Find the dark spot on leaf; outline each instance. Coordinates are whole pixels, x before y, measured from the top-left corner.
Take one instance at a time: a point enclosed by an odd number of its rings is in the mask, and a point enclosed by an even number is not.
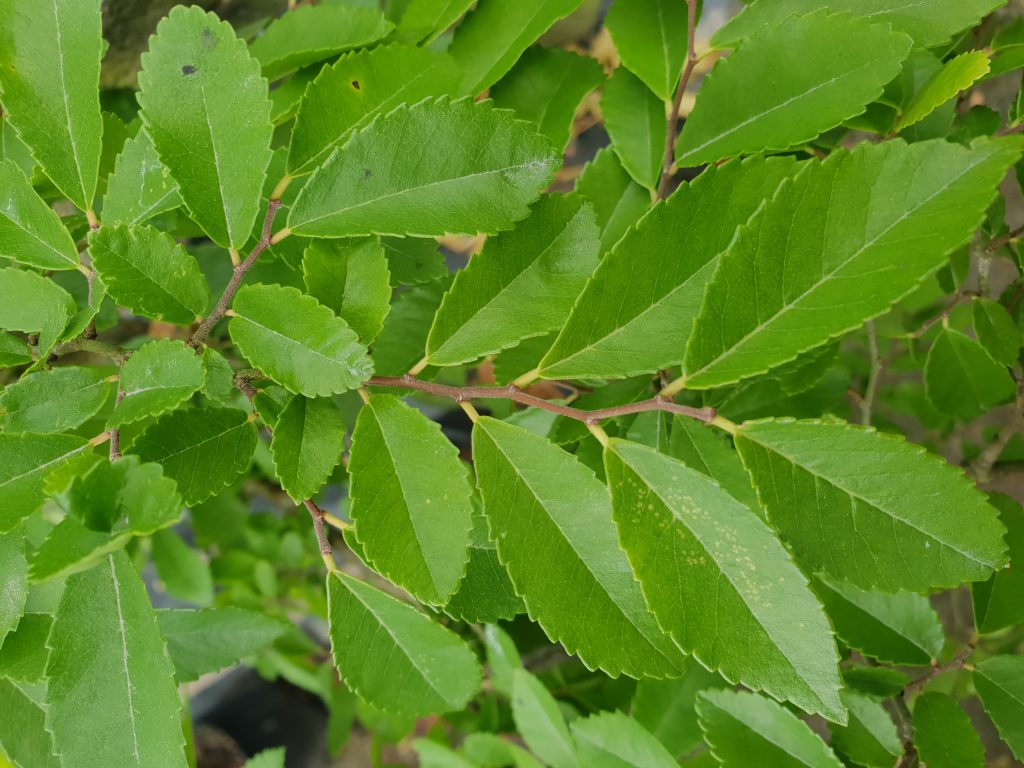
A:
[[[373,174],[372,170],[368,168],[364,168],[363,174],[363,178],[365,179],[370,178]]]
[[[352,87],[356,90],[360,90],[361,89],[361,85],[359,81],[354,79],[351,83]]]
[[[212,48],[217,46],[219,41],[210,28],[203,28],[201,38],[203,44],[207,47]]]
[[[196,73],[196,68],[192,65],[185,65],[181,67],[182,74],[188,76]]]

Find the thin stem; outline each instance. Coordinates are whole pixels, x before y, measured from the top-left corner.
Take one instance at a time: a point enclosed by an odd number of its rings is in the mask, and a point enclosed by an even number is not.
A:
[[[992,253],[1000,248],[1015,242],[1024,234],[1024,225],[1023,225],[1012,230],[1005,235],[990,241],[985,247],[985,252]]]
[[[320,552],[325,563],[331,563],[330,570],[337,570],[333,560],[333,550],[328,540],[324,525],[324,518],[325,512],[310,499],[306,499],[303,504],[309,512],[313,522],[313,526],[318,543]]]
[[[978,642],[978,636],[973,636],[963,648],[949,661],[943,664],[936,664],[926,673],[907,684],[904,688],[903,693],[904,699],[922,690],[930,682],[946,672],[964,667],[971,655],[975,652]]]
[[[994,441],[983,449],[970,465],[970,473],[979,484],[987,483],[991,478],[993,468],[1012,438],[1024,429],[1024,378],[1018,369],[1014,371],[1017,387],[1017,394],[1013,408],[1013,414],[1008,422],[1000,431]]]
[[[866,426],[871,424],[872,413],[882,367],[882,362],[879,352],[876,329],[873,321],[866,324],[868,336],[870,367],[870,371],[866,389],[860,404],[860,423]]]
[[[963,299],[976,297],[977,293],[973,291],[961,291],[955,295],[945,307],[936,315],[924,322],[916,331],[907,334],[902,338],[913,339],[918,339],[925,335],[935,324],[946,320]]]
[[[120,432],[118,428],[110,430],[109,460],[113,462],[121,458]],[[115,403],[115,407],[121,403],[125,394],[118,380]]]
[[[131,356],[131,352],[123,350],[101,341],[94,339],[80,338],[57,346],[52,353],[58,357],[77,352],[82,351],[100,355],[114,361],[117,365],[121,365]]]
[[[676,128],[685,91],[698,60],[695,49],[695,39],[697,0],[686,0],[687,6],[687,43],[688,49],[686,63],[671,107],[667,125],[665,146],[663,157],[662,174],[657,191],[658,198],[663,199],[667,196],[668,190],[674,167],[674,149]]]

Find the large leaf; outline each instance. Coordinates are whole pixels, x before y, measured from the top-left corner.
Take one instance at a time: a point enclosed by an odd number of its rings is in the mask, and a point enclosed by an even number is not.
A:
[[[89,251],[96,269],[100,274],[111,297],[135,313],[184,325],[192,323],[205,312],[209,299],[209,291],[204,276],[195,259],[168,234],[145,225],[130,227],[116,225],[103,227],[89,237]]]
[[[186,504],[193,505],[217,493],[247,468],[257,442],[256,429],[243,410],[214,407],[174,411],[161,417],[133,442],[129,452],[136,454],[145,462],[156,462],[162,466],[166,475],[176,481]]]
[[[98,413],[109,397],[113,385],[95,368],[71,366],[28,374],[0,391],[0,430],[11,432],[57,433],[77,428]]]
[[[827,618],[807,583],[771,530],[748,508],[731,497],[705,476],[648,447],[614,439],[605,453],[607,475],[620,540],[659,624],[686,650],[727,679],[795,703],[803,709],[839,721],[845,720],[845,710],[839,699],[838,655]]]
[[[665,106],[647,86],[624,67],[619,67],[614,72],[603,92],[601,100],[601,109],[612,146],[625,168],[637,183],[651,191],[657,190],[662,173],[663,158],[667,125],[664,114]]]
[[[981,345],[959,331],[944,327],[933,342],[925,362],[924,387],[926,397],[937,412],[965,420],[981,415],[1000,403],[1013,398],[1016,387],[1013,377],[1004,365],[992,359]]]
[[[915,745],[921,758],[929,768],[982,768],[985,764],[985,750],[971,720],[955,700],[943,693],[926,693],[915,700],[913,711],[913,722]]]
[[[338,407],[328,398],[308,398],[295,394],[282,410],[275,423],[271,444],[271,452],[276,473],[282,487],[296,503],[311,497],[322,487],[341,460],[346,430],[344,419]]]
[[[292,206],[287,227],[299,235],[334,237],[380,234],[431,236],[499,232],[527,215],[527,206],[551,180],[557,161],[547,139],[535,133],[530,125],[515,120],[511,112],[495,110],[488,102],[475,103],[467,99],[451,102],[441,99],[398,108],[351,136],[342,152],[337,151],[313,174]]]
[[[569,652],[579,655],[586,665],[615,675],[624,673],[634,677],[673,677],[682,672],[683,656],[649,612],[625,555],[616,541],[607,489],[574,457],[544,439],[515,426],[484,417],[473,428],[473,456],[485,510],[498,553],[530,615],[552,639],[562,643]]]
[[[635,182],[623,167],[617,155],[610,146],[600,150],[592,161],[585,166],[575,186],[575,191],[583,195],[593,204],[598,224],[601,230],[601,253],[607,252],[648,209],[650,205],[649,192]]]
[[[824,572],[865,589],[924,591],[985,579],[1006,562],[1004,531],[994,510],[961,471],[899,437],[837,422],[766,420],[747,424],[738,429],[735,442],[773,525],[788,542],[799,561],[809,569]]]
[[[206,378],[202,359],[182,341],[163,339],[142,346],[122,366],[120,376],[120,398],[108,421],[108,426],[114,428],[152,416],[160,415],[181,405],[203,386]]]
[[[969,239],[980,222],[1008,167],[1020,156],[1021,144],[1015,138],[976,142],[971,149],[943,142],[861,144],[852,152],[838,151],[821,163],[812,160],[792,183],[786,184],[737,237],[724,256],[710,286],[687,348],[684,371],[685,387],[701,389],[721,385],[765,371],[858,326],[885,311],[946,262],[946,255]]]
[[[18,625],[24,611],[28,588],[27,577],[28,566],[25,554],[25,537],[19,533],[8,533],[0,538],[0,646],[4,643],[5,637]],[[5,647],[4,654],[8,653]]]
[[[818,134],[858,114],[882,94],[883,87],[899,73],[901,63],[910,51],[911,39],[885,24],[874,24],[854,15],[817,13],[789,19],[776,26],[764,28],[747,39],[734,54],[719,62],[706,80],[676,145],[677,164],[686,167],[714,161],[740,154],[769,149],[784,149],[814,139]],[[762,76],[768,66],[776,74],[769,79]],[[835,55],[842,48],[844,56]]]
[[[349,466],[352,505],[351,512],[357,538],[372,566],[424,603],[443,605],[455,591],[466,571],[470,531],[472,524],[471,487],[455,447],[445,437],[438,426],[419,411],[390,395],[373,395],[360,412],[353,435]]]
[[[57,270],[74,269],[79,266],[78,252],[74,242],[56,214],[38,195],[20,168],[12,160],[3,160],[0,164],[0,256],[45,270]]]
[[[389,310],[392,293],[388,263],[382,244],[377,238],[347,240],[318,240],[311,242],[304,251],[302,265],[304,282],[308,293],[348,323],[364,344],[370,343],[380,333]]]
[[[3,0],[0,4],[0,87],[5,115],[31,150],[34,158],[62,193],[82,210],[91,210],[99,174],[103,127],[98,95],[103,41],[101,35],[101,4],[99,0]]]
[[[116,552],[92,569],[68,578],[47,644],[50,650],[47,666],[47,728],[53,735],[55,751],[63,768],[106,768],[110,766],[186,767],[179,701],[171,663],[144,585],[126,554]],[[92,728],[83,728],[83,722],[100,729],[101,739]]]
[[[512,690],[511,699],[512,713],[517,730],[531,751],[553,768],[581,768],[569,729],[555,699],[539,679],[521,667],[512,670]]]
[[[373,367],[364,347],[347,323],[310,297],[293,288],[274,285],[243,286],[233,301],[229,333],[238,350],[255,366],[293,393],[314,397],[331,395],[357,388],[373,374]]]
[[[1001,520],[1008,532],[1005,537],[1009,550],[1011,567],[998,571],[988,581],[972,584],[972,599],[976,625],[980,633],[990,633],[1024,621],[1024,542],[1024,508],[1009,497],[994,494],[990,501],[999,511]]]
[[[1018,759],[1024,759],[1024,656],[995,656],[978,663],[974,678],[975,688],[987,713],[997,727],[1000,735]]]
[[[549,378],[616,378],[661,370],[682,361],[684,348],[705,292],[722,254],[733,240],[736,230],[748,221],[785,178],[796,171],[797,163],[791,158],[757,159],[707,169],[691,184],[683,184],[666,202],[658,205],[635,226],[605,256],[584,289],[561,333],[542,361],[540,373]]]
[[[605,24],[614,41],[616,50],[625,65],[636,75],[663,101],[671,101],[687,55],[687,10],[685,4],[671,0],[635,0],[630,3],[613,4],[607,16]]]
[[[328,575],[329,623],[333,655],[341,677],[351,690],[373,705],[394,713],[416,716],[461,710],[481,685],[481,670],[475,655],[457,635],[432,621],[413,607],[341,572],[335,572]]]
[[[61,768],[61,763],[57,756],[53,754],[51,737],[45,726],[45,713],[43,707],[14,683],[11,679],[0,678],[0,710],[5,714],[0,720],[0,754],[5,754],[17,768]]]
[[[13,268],[0,268],[0,328],[13,331],[34,332],[39,334],[35,351],[44,360],[65,329],[72,315],[78,310],[71,296],[54,282],[37,273]]]
[[[829,747],[803,722],[787,709],[776,703],[756,694],[726,690],[705,691],[698,695],[697,708],[707,743],[721,768],[747,768],[753,755],[757,755],[758,765],[764,768],[841,768],[841,764]]]
[[[248,241],[256,218],[265,174],[271,158],[270,147],[272,128],[269,117],[271,105],[258,62],[249,55],[245,43],[237,38],[230,25],[197,6],[174,8],[159,24],[142,61],[138,99],[146,127],[161,160],[180,187],[180,194],[192,217],[217,244],[238,250]]]
[[[434,365],[453,365],[466,363],[515,345],[524,339],[545,334],[563,325],[588,277],[598,265],[599,241],[592,206],[578,195],[560,196],[550,195],[544,197],[533,206],[530,216],[513,229],[487,241],[482,252],[472,258],[467,266],[458,272],[435,317],[427,342],[427,360]]]
[[[470,95],[479,94],[497,81],[509,71],[524,51],[557,21],[571,13],[581,4],[581,0],[478,0],[475,8],[459,26],[449,50],[464,72],[461,91]]]
[[[138,134],[127,141],[117,159],[113,173],[108,177],[102,217],[106,225],[123,224],[130,226],[141,223],[163,212],[179,207],[182,203],[177,184],[161,162],[149,134],[141,129]]]
[[[84,438],[68,435],[0,434],[0,533],[8,533],[24,518],[36,511],[45,498],[43,482],[50,473],[71,458],[87,449],[90,445]]]
[[[636,721],[619,712],[605,712],[572,721],[572,732],[584,765],[594,768],[675,768],[678,764],[662,744]]]

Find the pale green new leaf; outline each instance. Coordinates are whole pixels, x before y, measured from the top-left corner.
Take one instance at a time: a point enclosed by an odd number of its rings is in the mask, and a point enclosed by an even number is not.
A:
[[[732,242],[735,234],[798,166],[793,158],[756,158],[706,170],[693,183],[682,185],[665,203],[661,203],[632,227],[603,259],[583,291],[561,333],[541,363],[541,375],[550,378],[616,378],[661,370],[681,362],[692,324],[699,313],[704,294],[723,253]]]
[[[985,635],[1024,621],[1024,568],[1020,564],[1024,563],[1024,510],[1014,499],[994,493],[990,498],[991,503],[999,510],[1001,520],[1008,532],[1005,537],[1009,550],[1011,567],[998,571],[989,581],[972,584],[972,601],[977,630]]]
[[[395,28],[378,9],[360,8],[334,4],[306,5],[290,10],[272,22],[261,35],[254,40],[250,47],[251,54],[260,62],[264,76],[272,81],[300,68],[335,56],[349,50],[370,45],[385,37]]]
[[[24,518],[36,511],[43,502],[45,495],[43,484],[46,477],[70,458],[88,449],[89,443],[83,438],[67,435],[0,434],[0,533],[8,533]]]
[[[286,754],[284,746],[279,748],[269,749],[264,750],[246,761],[243,768],[285,768],[285,760]]]
[[[591,768],[675,768],[678,764],[662,744],[636,721],[619,712],[604,712],[582,719],[573,720],[571,727],[583,764]]]
[[[160,158],[178,184],[181,196],[195,222],[220,246],[241,249],[249,238],[257,215],[263,181],[271,158],[271,105],[258,62],[248,54],[245,43],[237,38],[230,25],[198,7],[178,6],[161,21],[142,60],[138,98],[144,123]]]
[[[663,102],[672,100],[687,54],[686,31],[688,22],[686,4],[672,0],[634,0],[630,2],[613,4],[604,22],[614,42],[616,50],[624,65],[644,82]]]
[[[457,22],[473,4],[475,0],[411,0],[402,15],[396,33],[398,38],[404,42],[428,44]]]
[[[707,688],[725,687],[727,683],[718,675],[707,670],[694,659],[687,663],[683,677],[671,680],[640,680],[630,704],[630,715],[660,741],[675,756],[690,753],[703,743],[702,734],[698,724],[695,706],[698,693]]]
[[[213,601],[213,581],[209,562],[195,549],[184,542],[180,535],[171,529],[163,529],[154,533],[151,539],[152,547],[152,561],[164,591],[175,599],[201,607],[208,607]]]
[[[10,679],[0,678],[0,710],[5,714],[0,720],[0,756],[5,755],[18,768],[61,768],[60,760],[52,752],[52,740],[45,726],[45,712],[43,706],[27,694]]]
[[[382,244],[377,238],[347,240],[313,240],[303,253],[302,270],[307,293],[347,322],[364,344],[369,344],[380,333],[389,310],[392,293],[388,263]]]
[[[18,532],[4,534],[0,539],[0,645],[3,645],[8,634],[17,627],[24,611],[28,586],[27,576],[28,566],[25,554],[25,536]],[[4,656],[9,650],[4,647]]]
[[[270,448],[276,474],[282,487],[297,504],[315,495],[341,461],[346,430],[344,419],[338,408],[330,398],[308,398],[295,394],[283,409],[274,424]]]
[[[894,129],[897,133],[925,119],[929,114],[983,77],[989,70],[989,58],[983,51],[969,51],[958,56],[945,63],[914,95],[905,108]]]
[[[517,591],[526,604],[529,617],[539,623],[546,633],[591,668],[600,668],[612,675],[625,674],[635,677],[672,677],[680,674],[684,656],[672,641],[662,632],[644,602],[644,598],[616,538],[607,490],[578,459],[544,439],[514,426],[484,416],[473,428],[473,452],[476,472],[493,541]]]
[[[117,159],[113,173],[108,178],[102,214],[105,225],[124,224],[130,226],[142,223],[161,213],[179,207],[182,203],[177,184],[159,158],[151,138],[145,130],[140,130],[138,134],[127,141]]]
[[[941,141],[927,141],[908,145],[898,141],[879,144],[861,143],[853,152],[837,151],[823,162],[811,161],[792,182],[783,185],[772,200],[739,233],[727,251],[709,287],[685,354],[684,379],[686,388],[706,389],[761,373],[852,329],[883,312],[946,263],[946,255],[968,240],[978,226],[1005,173],[1020,155],[1021,145],[1016,136],[995,141],[979,140],[970,148]]]
[[[974,674],[974,685],[987,713],[995,724],[1000,735],[1018,759],[1024,759],[1024,656],[994,656],[979,663]]]
[[[727,679],[792,702],[807,711],[844,722],[845,710],[839,699],[838,657],[828,620],[808,584],[772,531],[748,508],[721,490],[712,480],[647,447],[615,439],[605,453],[606,469],[619,538],[658,622],[682,648]]]
[[[30,373],[0,391],[0,431],[13,432],[58,433],[75,429],[97,414],[108,399],[113,386],[97,368],[71,366]]]
[[[701,92],[676,145],[676,161],[679,166],[692,166],[746,153],[772,149],[782,150],[811,140],[821,133],[857,115],[882,94],[883,87],[899,73],[901,63],[911,49],[910,38],[885,24],[873,24],[858,15],[817,13],[789,19],[775,26],[762,29],[743,42],[737,51],[717,64],[702,86]],[[770,67],[773,77],[763,76]]]
[[[29,146],[36,161],[61,192],[82,210],[91,210],[99,174],[103,127],[99,101],[100,61],[103,49],[100,0],[3,0],[0,4],[0,90],[6,119],[15,127],[22,141]]]
[[[698,695],[697,708],[705,739],[721,768],[749,768],[751,756],[756,755],[759,768],[841,768],[841,764],[829,747],[803,722],[794,714],[777,703],[757,694],[725,690],[703,691]]]
[[[599,239],[592,206],[579,195],[547,195],[534,205],[530,216],[513,229],[488,240],[482,251],[471,259],[468,266],[458,272],[435,317],[426,345],[427,361],[440,366],[466,363],[515,345],[524,339],[545,334],[562,326],[585,283],[598,264]]]
[[[157,617],[161,632],[165,638],[178,682],[183,683],[198,679],[204,674],[215,672],[259,651],[283,634],[287,628],[285,624],[262,613],[233,606],[195,610],[158,610]]]
[[[36,351],[41,359],[45,359],[67,326],[69,320],[77,310],[77,306],[71,296],[54,282],[34,272],[20,270],[15,268],[0,268],[0,328],[11,331],[35,332],[39,333]]]
[[[553,768],[580,768],[581,764],[576,754],[575,746],[564,717],[552,695],[538,678],[522,668],[512,670],[512,683],[511,706],[516,729],[532,752]]]
[[[849,713],[849,723],[845,726],[829,725],[832,738],[830,742],[832,747],[858,764],[878,768],[893,768],[903,751],[896,727],[889,714],[880,702],[864,694],[847,689],[841,695]]]
[[[47,724],[62,768],[107,768],[114,766],[149,768],[184,768],[186,764],[179,702],[171,663],[144,585],[126,554],[114,553],[92,569],[68,578],[47,644],[50,650],[47,666]]]
[[[203,359],[183,342],[169,339],[162,339],[142,346],[122,366],[120,376],[120,387],[121,397],[108,421],[108,426],[115,428],[149,417],[160,415],[181,405],[203,386],[206,380]]]
[[[575,186],[575,191],[583,195],[592,203],[601,232],[601,253],[605,254],[650,207],[650,193],[635,182],[623,167],[613,148],[607,147],[600,150],[592,161],[585,166]]]
[[[317,301],[294,288],[275,285],[243,286],[234,299],[229,331],[232,340],[242,355],[271,378],[293,393],[314,397],[331,395],[357,388],[373,374],[373,365],[364,347],[347,323]]]
[[[965,420],[978,416],[997,404],[1013,398],[1016,389],[1014,381],[1006,366],[992,359],[982,346],[959,331],[944,327],[933,343],[925,362],[924,389],[926,397],[937,412]]]
[[[96,270],[101,275],[110,296],[137,314],[185,325],[193,322],[204,313],[209,302],[209,292],[204,275],[195,259],[168,234],[145,225],[131,227],[116,225],[103,227],[89,236],[89,252]]]
[[[44,270],[62,270],[78,268],[80,261],[75,243],[55,212],[41,199],[19,167],[11,160],[3,160],[0,164],[0,256]]]
[[[929,768],[982,768],[985,764],[985,750],[970,718],[955,700],[946,694],[930,692],[920,696],[914,701],[913,722],[915,745],[921,758]]]
[[[360,412],[352,438],[349,464],[351,505],[350,515],[355,525],[355,533],[371,566],[424,603],[443,606],[455,591],[466,571],[472,517],[471,492],[468,476],[456,449],[441,432],[439,425],[414,408],[390,395],[373,395]]]
[[[161,417],[131,444],[130,452],[136,454],[145,462],[156,462],[162,466],[166,475],[176,482],[186,504],[191,506],[213,495],[232,482],[247,468],[256,446],[257,438],[256,428],[244,411],[217,407],[173,411]]]
[[[647,86],[624,67],[619,67],[614,72],[604,90],[601,100],[601,109],[612,146],[623,166],[638,184],[651,191],[656,190],[661,177],[667,124],[664,113],[664,105]]]
[[[288,228],[297,234],[317,237],[343,237],[379,234],[426,236],[490,233],[505,229],[528,214],[528,205],[550,181],[558,162],[547,139],[507,111],[494,109],[489,102],[476,103],[467,99],[451,102],[443,99],[400,107],[353,134],[341,151],[337,151],[311,176],[289,212]]]
[[[736,445],[774,528],[786,539],[799,562],[810,570],[822,572],[865,589],[923,592],[987,578],[1007,561],[1002,529],[996,512],[960,470],[900,437],[842,423],[781,419],[746,423],[735,433]]]
[[[456,634],[432,621],[417,609],[341,572],[328,574],[329,626],[333,656],[341,677],[350,689],[371,704],[390,712],[414,716],[461,710],[478,689],[481,682],[480,665],[472,651]]]
[[[557,21],[573,12],[583,0],[478,0],[474,9],[459,26],[448,50],[464,72],[461,89],[462,93],[475,96],[491,86],[509,71],[525,50]]]
[[[415,104],[427,98],[455,92],[462,73],[447,53],[398,45],[388,45],[350,53],[322,70],[307,90],[299,106],[292,134],[287,163],[288,172],[294,176],[310,173],[355,131],[366,126],[376,117],[388,113],[401,104]]]
[[[978,298],[972,304],[972,325],[978,341],[993,360],[1009,368],[1017,362],[1023,340],[1020,330],[1007,310],[1002,304],[987,298]]]

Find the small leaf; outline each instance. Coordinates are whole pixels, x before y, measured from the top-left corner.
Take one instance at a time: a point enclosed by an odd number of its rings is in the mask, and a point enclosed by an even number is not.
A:
[[[51,737],[45,726],[46,715],[43,708],[10,679],[0,678],[0,710],[5,714],[0,720],[0,747],[17,768],[61,768],[61,761],[53,754]]]
[[[108,532],[90,531],[74,516],[68,515],[52,530],[30,559],[29,579],[37,583],[64,579],[71,575],[92,569],[111,554],[123,548],[133,536],[130,532],[121,532],[115,535]]]
[[[457,635],[432,621],[413,607],[341,572],[335,572],[328,575],[329,612],[328,616],[333,656],[342,678],[351,690],[373,705],[395,713],[416,716],[461,710],[478,689],[481,681],[480,666],[473,653]]]
[[[266,749],[247,760],[242,768],[285,768],[285,759],[286,755],[284,746],[279,748]]]
[[[130,453],[136,454],[145,462],[156,462],[162,466],[166,475],[176,481],[186,504],[191,506],[210,497],[235,480],[248,466],[257,442],[256,429],[244,411],[217,407],[174,411],[162,416],[131,444]]]
[[[594,159],[585,166],[575,186],[575,191],[584,196],[592,203],[601,232],[601,253],[605,254],[650,207],[650,197],[648,191],[635,182],[623,167],[617,155],[611,147],[605,147],[598,151]]]
[[[6,119],[15,127],[21,140],[31,148],[33,157],[61,192],[83,211],[91,209],[98,181],[103,129],[98,93],[100,78],[100,61],[104,46],[101,34],[101,0],[66,2],[55,0],[7,0],[0,5],[0,83]]]
[[[97,414],[107,402],[113,385],[95,368],[68,366],[28,374],[0,391],[0,429],[10,432],[59,433],[77,428]]]
[[[970,718],[952,698],[943,693],[925,693],[914,700],[913,719],[915,745],[921,758],[929,768],[982,768],[985,764],[985,750]]]
[[[522,601],[516,594],[507,572],[498,559],[495,545],[490,541],[486,517],[475,508],[470,541],[469,557],[465,574],[457,589],[444,608],[445,613],[458,620],[468,623],[492,624],[502,620],[510,620],[527,610]]]
[[[1018,759],[1024,759],[1024,656],[993,656],[979,663],[974,674],[975,688],[987,713],[997,728],[1001,737]]]
[[[647,86],[624,67],[619,67],[614,72],[604,90],[601,101],[601,109],[612,146],[625,168],[637,183],[651,191],[657,189],[661,176],[667,126],[664,114],[664,105]]]
[[[675,768],[678,764],[661,743],[636,721],[619,712],[605,712],[572,721],[572,732],[584,765],[596,768]]]
[[[36,349],[40,359],[45,359],[65,329],[71,316],[78,310],[71,296],[54,282],[36,273],[12,268],[0,268],[0,328],[7,330],[39,333]]]
[[[143,345],[121,367],[120,382],[121,397],[108,421],[108,427],[115,428],[149,417],[160,415],[181,405],[203,386],[206,379],[202,359],[183,342],[169,339],[163,339]]]
[[[980,345],[962,333],[949,328],[943,328],[933,343],[925,363],[924,385],[926,398],[937,412],[965,420],[978,416],[996,405],[1012,398],[1016,389],[1014,380],[1005,366],[994,361]]]
[[[438,424],[394,396],[374,394],[360,412],[353,435],[349,464],[351,512],[356,534],[372,567],[427,604],[445,605],[465,574],[472,521],[471,490],[466,470],[460,462],[457,449],[445,438]]]
[[[802,565],[865,589],[924,591],[985,579],[1006,562],[1003,528],[994,510],[961,471],[899,437],[845,424],[781,419],[747,423],[736,433],[736,445],[774,528],[783,536]]]
[[[12,160],[5,160],[0,163],[0,256],[44,270],[62,270],[78,268],[80,261],[75,243],[55,212],[41,199],[19,167]]]
[[[250,237],[257,214],[262,186],[271,155],[272,127],[269,118],[271,105],[258,62],[249,55],[244,42],[238,39],[229,24],[196,6],[174,8],[156,27],[138,77],[141,89],[137,96],[145,126],[160,158],[180,187],[180,194],[193,219],[219,246],[240,249]]]
[[[437,742],[423,738],[418,738],[412,740],[412,746],[419,760],[420,768],[475,768],[474,764],[470,762],[451,749]]]
[[[28,566],[25,554],[25,536],[19,533],[8,533],[0,538],[0,646],[3,646],[3,652],[6,657],[9,650],[3,640],[16,628],[22,618],[27,597],[28,583],[27,576]]]
[[[23,519],[37,510],[45,498],[43,482],[48,475],[68,460],[89,448],[89,443],[83,438],[67,435],[0,434],[0,533],[8,533]]]
[[[381,240],[388,263],[392,285],[417,285],[430,282],[447,275],[448,271],[443,255],[439,250],[436,242],[430,239],[383,237]]]
[[[485,651],[490,680],[495,690],[512,699],[515,670],[523,668],[523,663],[514,642],[505,631],[496,625],[490,624],[484,627],[482,639]]]
[[[121,533],[126,530],[138,535],[149,535],[178,521],[182,513],[183,504],[174,481],[164,476],[161,466],[153,463],[141,464],[136,456],[127,456],[115,462],[99,462],[86,472],[76,473],[67,494],[70,513],[79,519],[91,530]]]
[[[315,239],[306,248],[303,255],[302,270],[307,293],[347,322],[364,344],[369,344],[380,332],[390,308],[391,290],[388,262],[379,238],[329,241]]]
[[[275,285],[244,286],[235,297],[229,333],[238,350],[255,366],[293,393],[314,397],[331,395],[357,388],[373,374],[373,368],[365,349],[347,323],[312,298],[292,288]]]
[[[209,563],[193,548],[186,544],[176,532],[170,529],[163,529],[155,533],[152,538],[152,560],[158,577],[162,583],[165,592],[175,599],[202,607],[209,606],[213,600],[213,582]]]
[[[625,66],[642,80],[663,102],[672,100],[687,54],[686,36],[687,12],[685,5],[674,0],[636,0],[632,3],[613,5],[607,16],[605,24],[614,41],[616,50]]]
[[[987,581],[972,584],[972,600],[977,630],[985,635],[1024,621],[1024,532],[1024,509],[1011,498],[996,493],[989,497],[992,504],[998,509],[1001,521],[1007,530],[1005,538],[1009,548],[1011,567],[1000,570]]]
[[[662,743],[672,755],[684,755],[698,748],[703,742],[703,736],[698,723],[695,705],[698,693],[703,689],[724,687],[728,684],[718,675],[708,671],[694,660],[689,662],[682,678],[671,680],[639,680],[630,707],[631,716]]]
[[[138,314],[184,325],[192,323],[205,311],[209,301],[209,292],[205,278],[195,259],[168,234],[145,225],[130,227],[119,225],[112,227],[104,226],[89,237],[89,251],[96,269],[102,277],[111,297]]]
[[[108,178],[103,210],[103,220],[106,225],[123,224],[130,226],[140,224],[159,214],[179,207],[182,203],[177,184],[160,160],[149,134],[141,129],[135,137],[128,139],[117,159],[113,173]]]
[[[328,398],[308,398],[296,394],[288,402],[274,423],[271,450],[276,474],[282,487],[297,504],[315,495],[341,461],[346,431],[344,419],[338,407]]]
[[[942,105],[972,85],[989,71],[989,58],[983,51],[968,51],[948,61],[917,91],[904,109],[902,114],[894,129],[898,133],[910,126],[917,124]]]
[[[1007,310],[998,302],[985,298],[978,298],[972,304],[972,324],[978,341],[993,360],[1007,367],[1013,366],[1018,359],[1022,342],[1021,332]]]
[[[127,556],[117,552],[95,567],[68,579],[47,644],[51,652],[47,664],[47,730],[53,734],[54,747],[62,768],[103,768],[128,765],[186,767],[180,705],[168,654],[144,585]],[[98,715],[103,725],[103,739],[81,724],[96,721]]]
[[[10,633],[3,642],[3,653],[0,657],[0,677],[7,677],[14,681],[33,683],[42,680],[48,653],[45,644],[52,625],[52,615],[40,613],[26,613],[21,616],[16,629]],[[3,742],[3,737],[0,733],[0,746]]]
[[[505,229],[528,214],[527,206],[551,180],[557,162],[549,142],[507,111],[495,110],[488,102],[476,103],[467,99],[426,101],[410,107],[403,105],[356,133],[311,176],[289,212],[288,228],[297,234],[316,237],[342,237],[381,234],[426,236],[490,233]]]
[[[428,44],[455,24],[473,4],[473,0],[411,0],[402,16],[397,29],[397,37],[404,42]]]
[[[871,697],[846,689],[841,697],[849,712],[849,723],[845,726],[829,725],[832,738],[830,742],[832,747],[858,764],[887,768],[896,765],[903,749],[896,727],[883,705]]]
[[[512,713],[517,730],[531,751],[553,768],[580,768],[581,764],[576,754],[575,746],[564,718],[555,700],[538,678],[521,668],[512,671],[512,693],[511,697]]]
[[[0,368],[9,368],[27,364],[32,362],[32,351],[28,344],[13,335],[2,332],[0,332]]]

